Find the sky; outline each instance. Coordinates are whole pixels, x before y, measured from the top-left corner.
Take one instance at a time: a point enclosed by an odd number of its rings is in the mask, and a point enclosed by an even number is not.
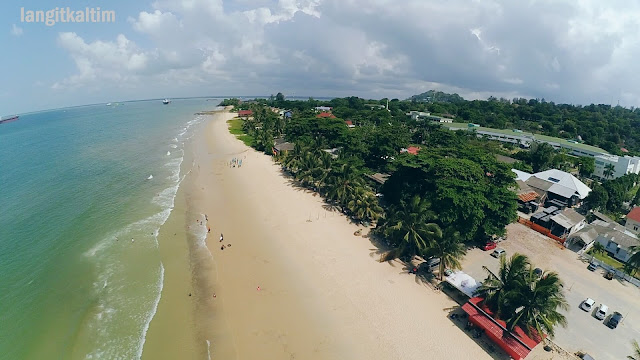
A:
[[[489,96],[540,98],[559,103],[640,106],[640,1],[554,0],[503,0],[181,0],[136,1],[126,0],[9,0],[0,3],[0,115],[86,104],[140,99],[200,96],[265,95],[281,92],[287,96],[358,96],[368,98],[404,98],[432,89],[457,93],[468,99],[483,99]],[[88,7],[115,11],[115,22],[85,22],[47,24],[23,21],[22,12],[52,9],[56,7],[79,11]]]

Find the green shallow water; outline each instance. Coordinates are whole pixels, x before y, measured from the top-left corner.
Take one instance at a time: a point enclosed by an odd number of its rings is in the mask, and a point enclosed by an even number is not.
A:
[[[132,359],[140,356],[145,334],[161,293],[163,269],[157,249],[156,234],[169,215],[181,177],[190,165],[182,163],[184,145],[202,118],[194,115],[197,111],[214,108],[218,102],[201,99],[175,100],[165,107],[159,101],[133,102],[118,106],[93,106],[63,109],[23,115],[19,121],[0,125],[0,359],[67,359],[72,358],[105,359]]]

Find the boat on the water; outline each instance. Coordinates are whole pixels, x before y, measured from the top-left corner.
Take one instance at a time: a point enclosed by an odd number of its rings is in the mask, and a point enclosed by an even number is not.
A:
[[[147,178],[147,180],[149,180],[153,179],[153,175],[149,175]]]
[[[4,119],[0,118],[0,124],[5,123],[11,122],[13,121],[17,121],[19,118],[20,117],[16,115]]]
[[[162,102],[164,105],[165,103],[165,105],[170,103],[171,102],[170,100],[165,98]]]
[[[110,102],[106,104],[106,106],[110,106],[113,104]]]

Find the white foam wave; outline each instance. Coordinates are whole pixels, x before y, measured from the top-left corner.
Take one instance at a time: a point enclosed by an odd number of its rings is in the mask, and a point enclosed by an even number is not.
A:
[[[140,339],[137,353],[137,357],[139,360],[142,356],[145,340],[146,342],[146,335],[148,331],[151,322],[157,312],[158,305],[160,301],[162,293],[164,281],[164,267],[161,261],[160,266],[160,274],[158,282],[158,294],[146,321],[143,328],[142,335]]]
[[[207,338],[206,342],[207,344],[207,348],[208,360],[211,360],[211,354],[210,350],[211,346],[210,342]]]
[[[177,149],[177,145],[175,144],[171,144],[170,147],[175,149],[176,147]]]

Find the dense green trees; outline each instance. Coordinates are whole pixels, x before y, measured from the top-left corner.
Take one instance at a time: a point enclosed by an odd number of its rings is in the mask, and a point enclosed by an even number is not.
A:
[[[540,276],[535,274],[533,267],[525,255],[515,253],[509,260],[503,255],[500,260],[500,268],[497,275],[485,268],[489,275],[477,291],[478,295],[485,298],[485,303],[496,315],[507,323],[507,328],[513,330],[517,325],[530,334],[534,328],[538,333],[545,333],[553,337],[555,325],[566,326],[567,322],[565,317],[557,311],[561,309],[569,309],[562,290],[563,285],[556,272],[545,272]]]

